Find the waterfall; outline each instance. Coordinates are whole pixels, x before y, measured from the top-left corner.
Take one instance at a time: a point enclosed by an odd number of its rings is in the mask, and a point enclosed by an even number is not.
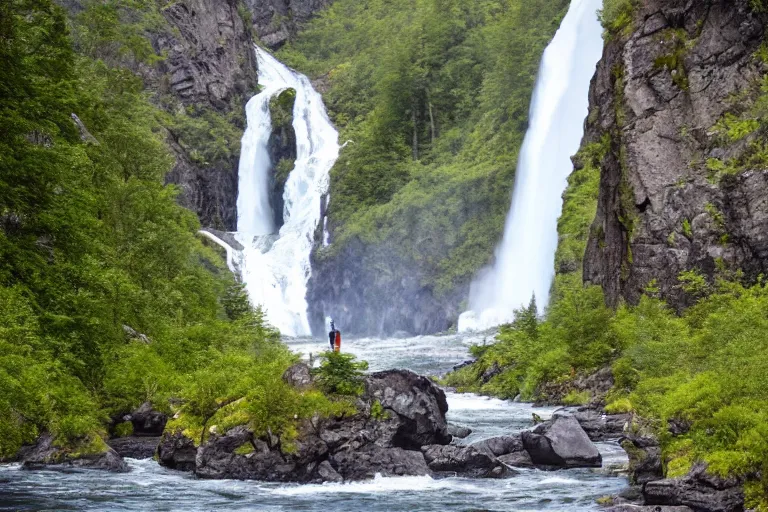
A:
[[[285,335],[298,336],[311,334],[307,316],[306,287],[311,272],[310,257],[314,234],[321,217],[321,198],[328,191],[330,170],[339,155],[338,134],[328,118],[320,95],[313,88],[308,78],[286,67],[264,50],[257,48],[259,84],[264,88],[246,104],[247,129],[243,136],[239,170],[238,218],[236,238],[244,247],[239,256],[239,269],[252,305],[263,305],[269,322]],[[288,88],[297,91],[293,112],[293,125],[297,142],[297,160],[285,184],[284,195],[283,227],[275,234],[274,216],[269,203],[269,181],[273,164],[270,160],[268,145],[271,129],[269,102],[273,96]]]
[[[602,53],[602,28],[597,17],[597,11],[602,5],[602,0],[572,0],[569,9],[553,39],[543,54],[529,113],[530,122],[519,157],[512,200],[502,241],[496,250],[494,264],[479,273],[471,285],[469,301],[470,310],[459,317],[459,330],[477,330],[489,328],[512,320],[514,309],[528,304],[532,296],[536,297],[539,314],[543,313],[548,301],[550,288],[554,275],[554,256],[557,245],[557,221],[562,208],[561,196],[567,184],[567,178],[572,170],[571,156],[577,152],[583,133],[583,123],[587,114],[589,84]]]

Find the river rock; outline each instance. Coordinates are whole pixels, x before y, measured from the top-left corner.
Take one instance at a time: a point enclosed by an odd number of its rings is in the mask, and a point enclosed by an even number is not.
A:
[[[296,363],[290,367],[283,373],[282,378],[285,382],[294,387],[299,388],[305,388],[312,384],[312,375],[309,366],[303,363]]]
[[[520,434],[513,436],[502,436],[494,437],[473,443],[471,446],[481,452],[489,455],[495,457],[501,456],[516,452],[525,451]]]
[[[429,445],[421,448],[429,468],[436,472],[449,472],[457,474],[458,476],[490,478],[498,478],[507,475],[508,471],[505,465],[498,461],[496,457],[482,452],[471,446],[441,445]]]
[[[197,449],[193,440],[183,435],[183,432],[177,430],[172,432],[166,431],[161,438],[157,448],[158,462],[163,466],[183,471],[194,471]]]
[[[466,427],[452,424],[448,423],[447,430],[448,434],[455,438],[463,439],[471,435],[472,431],[471,429]]]
[[[533,467],[535,466],[528,452],[524,450],[519,451],[511,453],[504,455],[498,457],[498,460],[509,467]]]
[[[601,456],[598,450],[581,427],[576,419],[572,417],[557,417],[550,423],[541,424],[532,431],[523,431],[522,436],[522,441],[534,464],[543,466],[556,467],[600,467],[602,462]]]
[[[627,424],[631,418],[631,414],[606,414],[601,410],[588,407],[582,407],[575,410],[567,409],[557,410],[552,417],[568,416],[572,416],[576,419],[592,441],[602,441],[616,439],[621,437]]]
[[[424,455],[419,451],[406,450],[399,448],[384,448],[374,445],[370,445],[360,450],[346,450],[335,453],[329,459],[332,467],[346,480],[360,480],[373,478],[377,474],[384,476],[403,476],[408,475],[417,476],[430,474]]]
[[[152,408],[151,402],[144,402],[141,406],[131,413],[123,417],[123,421],[129,421],[132,423],[134,436],[151,436],[156,437],[162,435],[166,424],[168,420],[168,415]]]
[[[107,444],[121,456],[125,458],[142,459],[153,458],[160,440],[160,436],[151,437],[145,436],[129,436],[127,437],[110,439]]]
[[[413,450],[419,450],[421,446],[433,444],[449,444],[451,440],[445,417],[448,407],[445,393],[430,380],[407,370],[387,370],[369,375],[365,380],[365,399],[371,402],[378,399],[385,410],[395,414],[399,424],[390,442],[392,446]]]
[[[47,433],[40,436],[37,443],[31,447],[24,448],[20,451],[19,458],[23,469],[33,470],[46,469],[62,469],[71,468],[104,470],[114,472],[128,472],[128,467],[122,458],[113,449],[108,447],[100,453],[75,456],[66,449],[55,446],[53,436]]]
[[[705,464],[697,463],[686,476],[678,478],[657,480],[646,483],[643,488],[643,498],[646,505],[654,505],[688,506],[698,512],[738,512],[744,510],[744,495],[741,483],[735,478],[721,478],[707,473]]]
[[[631,435],[620,439],[619,443],[628,455],[629,461],[629,473],[630,481],[638,486],[654,480],[658,480],[663,478],[663,471],[661,459],[661,449],[658,441],[655,437]]]
[[[246,424],[221,432],[213,431],[199,449],[179,431],[165,432],[157,449],[160,465],[195,472],[200,478],[225,478],[288,482],[323,482],[371,478],[377,473],[384,475],[424,475],[430,472],[420,446],[448,444],[451,440],[445,419],[447,404],[444,393],[430,380],[405,370],[390,370],[366,376],[363,395],[358,400],[358,414],[337,418],[314,418],[297,423],[298,435],[291,442],[291,450],[283,450],[277,437],[257,438]],[[369,411],[377,400],[384,410],[383,416],[374,418]],[[304,372],[298,367],[288,372],[291,378]]]

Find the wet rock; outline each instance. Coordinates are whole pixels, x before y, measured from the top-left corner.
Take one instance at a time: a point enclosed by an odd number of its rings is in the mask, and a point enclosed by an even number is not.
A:
[[[463,439],[472,434],[472,430],[466,427],[452,424],[449,423],[447,428],[448,434],[455,438]]]
[[[663,478],[663,471],[661,459],[661,450],[657,439],[653,437],[633,436],[622,437],[619,442],[627,454],[629,459],[629,472],[630,482],[639,485],[655,480]]]
[[[421,446],[432,444],[448,444],[451,440],[445,417],[448,407],[445,393],[430,380],[407,370],[389,370],[370,374],[365,381],[365,399],[371,402],[378,399],[385,410],[395,414],[398,421],[397,428],[390,442],[392,446],[413,450],[419,450]]]
[[[486,383],[490,381],[494,377],[502,373],[503,369],[499,366],[497,362],[494,362],[491,366],[484,371],[481,377],[482,383]]]
[[[107,444],[121,456],[125,458],[142,459],[153,458],[160,440],[160,436],[150,437],[127,436],[127,437],[110,439]]]
[[[482,452],[471,446],[441,445],[429,445],[421,448],[429,468],[436,472],[450,472],[459,476],[489,478],[498,478],[507,475],[508,471],[506,467],[493,456]]]
[[[75,451],[71,451],[61,447],[55,446],[53,437],[47,433],[40,436],[35,445],[21,450],[19,458],[23,469],[31,470],[48,469],[64,469],[71,468],[104,470],[114,472],[128,472],[128,467],[122,458],[111,448],[107,447],[99,453],[80,455]]]
[[[498,460],[509,467],[533,467],[535,466],[528,452],[524,450],[520,451],[514,452],[504,455],[498,457]]]
[[[699,512],[736,512],[744,510],[744,495],[741,482],[734,478],[723,479],[706,473],[706,464],[700,463],[694,466],[686,476],[678,478],[657,480],[646,483],[643,488],[643,497],[646,504],[653,505],[687,506]]]
[[[522,436],[522,441],[534,464],[543,466],[558,467],[600,467],[602,463],[602,458],[597,448],[592,442],[574,417],[559,417],[548,423],[537,426],[533,431],[523,431]]]
[[[431,474],[423,455],[420,451],[406,450],[399,448],[383,448],[375,445],[371,445],[361,450],[346,450],[333,454],[329,460],[332,467],[346,480],[361,480],[373,478],[377,474],[384,476],[417,476]]]
[[[500,436],[487,439],[473,443],[471,446],[481,452],[489,455],[495,457],[523,451],[525,449],[520,435],[514,436]]]
[[[168,420],[168,415],[160,411],[154,410],[150,402],[145,402],[137,409],[129,414],[122,417],[122,421],[129,421],[132,423],[134,436],[151,436],[156,437],[161,436]]]
[[[631,419],[631,414],[617,414],[609,415],[598,409],[584,407],[576,410],[560,410],[555,412],[553,417],[568,416],[572,416],[576,419],[592,441],[602,441],[616,439],[621,437],[627,424]]]
[[[291,386],[298,388],[305,388],[312,384],[312,375],[309,366],[303,363],[296,363],[287,369],[283,374],[282,379]]]
[[[173,432],[164,432],[157,447],[158,462],[165,467],[182,471],[194,471],[197,449],[193,440],[185,436],[178,430]]]

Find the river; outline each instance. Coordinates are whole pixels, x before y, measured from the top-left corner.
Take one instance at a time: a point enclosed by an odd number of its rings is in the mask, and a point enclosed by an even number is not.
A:
[[[603,468],[598,470],[578,469],[550,472],[520,469],[517,476],[500,480],[416,477],[377,478],[371,481],[339,484],[306,485],[224,480],[199,480],[189,474],[162,468],[152,460],[127,460],[132,470],[125,475],[95,471],[21,471],[18,465],[0,465],[0,510],[27,511],[51,510],[136,511],[142,510],[175,511],[247,510],[252,511],[462,511],[573,511],[598,510],[595,500],[602,496],[619,492],[628,482],[613,470],[626,462],[625,453],[614,443],[597,443],[603,457]],[[343,340],[342,349],[369,361],[371,371],[395,367],[407,368],[422,374],[441,374],[468,357],[469,344],[483,342],[483,334],[458,334],[404,338]],[[448,392],[448,421],[470,427],[474,432],[464,443],[518,431],[531,425],[532,411],[546,419],[556,408],[533,408],[529,405],[466,394]],[[321,352],[326,347],[320,340],[294,339],[287,342],[296,351],[304,354]]]

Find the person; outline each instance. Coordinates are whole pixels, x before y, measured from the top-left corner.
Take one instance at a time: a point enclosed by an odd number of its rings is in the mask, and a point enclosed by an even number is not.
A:
[[[336,339],[336,331],[334,322],[331,318],[330,325],[329,339],[330,345],[330,350],[333,351],[335,347]]]

